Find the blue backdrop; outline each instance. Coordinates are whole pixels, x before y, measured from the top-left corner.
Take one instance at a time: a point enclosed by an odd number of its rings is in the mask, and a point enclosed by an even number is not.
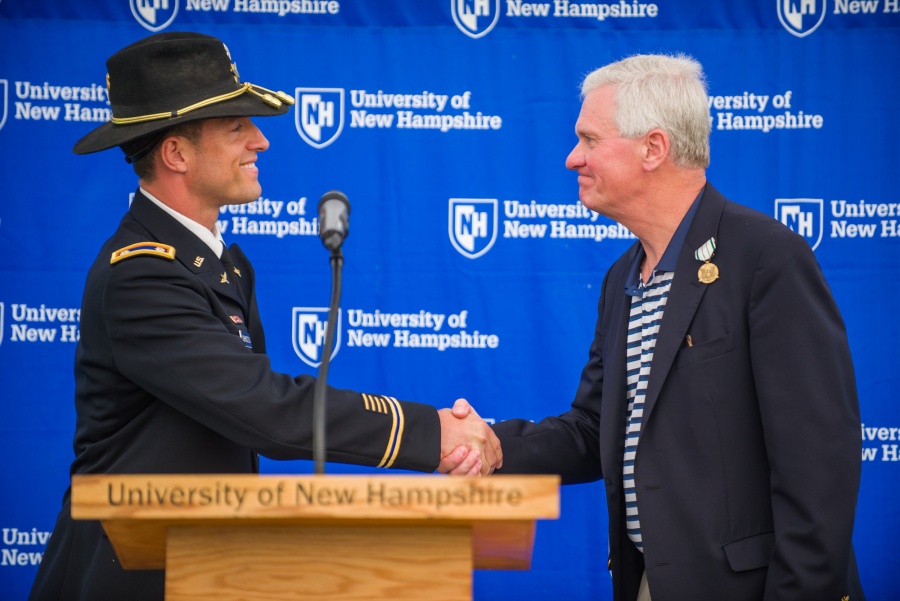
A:
[[[855,538],[861,573],[870,599],[900,599],[900,511],[900,421],[896,302],[900,277],[900,176],[894,154],[900,89],[900,0],[762,0],[739,3],[703,0],[669,0],[598,3],[504,0],[98,0],[0,0],[0,437],[0,600],[25,599],[67,483],[74,423],[72,367],[84,273],[126,208],[137,182],[118,150],[82,157],[71,154],[72,143],[110,116],[105,94],[105,60],[112,52],[155,31],[194,30],[224,39],[245,80],[279,88],[298,99],[288,117],[256,120],[272,145],[258,162],[264,195],[252,205],[223,209],[220,220],[227,242],[238,242],[255,264],[270,355],[280,371],[315,373],[321,346],[301,324],[323,319],[331,284],[328,256],[316,234],[316,202],[327,189],[343,189],[353,205],[345,258],[340,340],[330,370],[330,383],[445,406],[464,396],[488,419],[537,418],[567,410],[592,337],[599,286],[607,267],[634,239],[621,226],[580,208],[575,175],[564,168],[580,103],[577,86],[587,71],[638,52],[687,52],[703,62],[710,83],[713,157],[708,178],[728,197],[779,218],[810,240],[845,316],[856,366],[863,422],[863,475]],[[601,483],[562,489],[562,519],[539,524],[532,571],[476,573],[474,599],[609,599],[612,591],[606,565],[605,503]],[[310,462],[265,463],[265,472],[309,473]],[[405,325],[390,325],[394,314],[419,316]],[[331,472],[361,471],[354,467],[328,466]]]

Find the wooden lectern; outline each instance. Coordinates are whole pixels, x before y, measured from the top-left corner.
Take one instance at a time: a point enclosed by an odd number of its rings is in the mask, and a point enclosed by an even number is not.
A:
[[[349,476],[268,476],[223,474],[217,475],[74,475],[72,485],[72,518],[101,521],[124,569],[166,569],[166,601],[273,601],[302,600],[354,601],[385,599],[428,601],[462,601],[472,599],[472,569],[529,569],[537,519],[556,519],[559,514],[558,476],[495,476],[488,478],[466,478],[431,475]]]

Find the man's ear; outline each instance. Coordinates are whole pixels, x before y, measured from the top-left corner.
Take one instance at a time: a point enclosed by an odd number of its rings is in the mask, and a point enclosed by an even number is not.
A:
[[[188,161],[191,156],[192,150],[190,143],[186,138],[179,136],[166,136],[160,143],[160,160],[164,168],[179,173],[185,173],[188,169]]]
[[[645,171],[652,171],[659,167],[669,157],[670,147],[670,140],[668,134],[664,131],[660,129],[652,129],[643,137],[642,158],[642,163]]]

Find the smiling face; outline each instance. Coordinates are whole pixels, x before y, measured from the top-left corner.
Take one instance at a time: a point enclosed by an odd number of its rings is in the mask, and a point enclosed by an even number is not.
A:
[[[575,127],[578,142],[566,159],[566,167],[578,173],[579,197],[584,207],[621,222],[626,221],[631,200],[638,194],[642,173],[642,138],[630,139],[621,137],[614,121],[616,104],[614,87],[608,85],[592,89],[585,97]]]
[[[256,162],[259,153],[265,151],[269,145],[268,141],[248,117],[208,119],[204,121],[198,143],[192,145],[189,170],[190,180],[188,185],[191,193],[205,206],[218,208],[226,205],[246,203],[258,199],[261,193]]]

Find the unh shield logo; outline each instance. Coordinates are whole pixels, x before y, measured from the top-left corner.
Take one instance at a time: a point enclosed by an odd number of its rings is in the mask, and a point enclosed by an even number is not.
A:
[[[157,32],[167,27],[173,22],[178,11],[178,6],[179,0],[130,0],[130,6],[134,17],[143,27],[153,32]]]
[[[779,19],[786,30],[796,37],[804,37],[816,30],[823,21],[826,11],[827,0],[776,0]]]
[[[0,129],[2,129],[5,123],[7,117],[8,105],[8,83],[6,79],[0,79],[0,93],[2,93],[2,114],[0,114]]]
[[[294,307],[292,319],[292,339],[295,352],[300,359],[312,367],[317,368],[321,363],[325,340],[328,312],[328,308]],[[341,337],[341,309],[338,310],[334,345],[331,354],[332,360],[339,350]]]
[[[775,199],[775,217],[792,230],[806,239],[814,251],[820,243],[823,235],[823,199],[798,199]]]
[[[500,12],[500,0],[451,0],[451,11],[453,19],[458,29],[471,38],[479,38],[490,32],[497,23]]]
[[[498,204],[497,199],[470,199],[458,198],[449,200],[449,237],[455,249],[467,258],[474,259],[483,255],[493,246],[497,235],[497,216]]]
[[[320,149],[329,145],[340,135],[343,127],[344,117],[344,88],[296,88],[295,95],[295,123],[297,131],[304,141],[315,148]]]

